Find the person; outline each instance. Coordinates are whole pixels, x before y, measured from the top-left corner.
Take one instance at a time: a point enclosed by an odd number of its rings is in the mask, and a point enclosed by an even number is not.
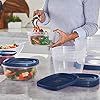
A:
[[[45,25],[47,25],[48,24],[53,31],[60,34],[60,36],[59,40],[54,43],[53,42],[52,48],[58,46],[63,45],[69,42],[71,43],[72,42],[78,38],[86,38],[86,37],[94,35],[97,32],[98,28],[97,21],[98,23],[99,7],[100,1],[98,0],[46,0],[45,3],[43,10],[38,10],[34,11],[34,16],[37,15],[39,16],[39,21]]]

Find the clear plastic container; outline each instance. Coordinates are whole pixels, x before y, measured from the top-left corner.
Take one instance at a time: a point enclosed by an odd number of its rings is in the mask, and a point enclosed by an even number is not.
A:
[[[29,42],[33,45],[50,45],[51,40],[50,42],[48,34],[47,32],[39,33],[40,34],[32,32],[30,32],[32,31],[28,32],[28,36]]]
[[[13,58],[14,56],[17,52],[15,51],[0,51],[0,66],[4,60],[9,58]]]
[[[3,62],[2,66],[4,70],[4,75],[8,78],[12,80],[18,80],[23,81],[31,79],[35,76],[36,70],[36,65],[38,65],[39,61],[38,59],[24,58],[13,58],[9,59]]]
[[[3,74],[4,73],[3,69],[1,65],[2,64],[4,60],[11,58],[14,58],[14,55],[18,52],[14,51],[0,51],[0,74]]]
[[[86,49],[85,48],[81,49],[77,48],[74,46],[59,46],[57,47],[51,49],[51,50],[53,65],[55,73],[60,72],[74,73],[77,72],[77,73],[82,72],[84,63],[85,61]]]
[[[2,41],[1,45],[0,45],[0,51],[16,51],[16,53],[17,55],[20,54],[21,51],[21,52],[24,46],[25,42],[22,42],[22,43],[17,43],[17,42],[16,43],[12,43],[12,42],[10,43],[9,42],[7,43],[6,39],[5,41]],[[0,41],[1,42],[1,41]],[[4,43],[5,42],[5,43]]]

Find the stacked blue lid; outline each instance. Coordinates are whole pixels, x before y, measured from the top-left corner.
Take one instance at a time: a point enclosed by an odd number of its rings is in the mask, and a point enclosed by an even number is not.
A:
[[[47,89],[55,91],[65,88],[69,86],[85,87],[93,87],[99,84],[99,76],[97,75],[92,74],[78,73],[69,74],[65,73],[56,73],[58,74],[54,74],[46,77],[42,79],[37,82],[37,86]]]

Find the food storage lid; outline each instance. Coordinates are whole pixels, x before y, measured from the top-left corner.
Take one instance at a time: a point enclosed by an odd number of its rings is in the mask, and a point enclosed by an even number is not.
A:
[[[54,74],[46,77],[42,79],[37,82],[37,86],[47,89],[56,91],[64,88],[73,84],[77,81],[77,76],[72,74],[62,73],[56,73],[58,74]]]
[[[23,67],[26,68],[27,67],[28,68],[32,67],[38,64],[39,64],[39,60],[38,59],[26,58],[11,58],[3,62],[4,67],[15,68],[20,68],[18,67],[23,68]]]
[[[99,84],[99,76],[94,74],[90,74],[80,73],[76,73],[74,74],[78,76],[78,77],[77,81],[73,84],[72,85],[72,86],[85,87],[93,87]]]
[[[100,71],[100,64],[99,66],[97,65],[84,65],[83,71],[84,70],[95,70]]]
[[[100,59],[92,58],[91,57],[89,58],[90,57],[86,58],[84,66],[84,70],[100,70]]]
[[[3,56],[11,56],[16,54],[18,52],[14,51],[10,51],[6,50],[8,51],[5,50],[4,51],[0,51],[0,55]]]

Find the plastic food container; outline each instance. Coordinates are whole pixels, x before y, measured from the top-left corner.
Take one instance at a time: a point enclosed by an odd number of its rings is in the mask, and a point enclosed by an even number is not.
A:
[[[5,76],[8,76],[6,77],[12,80],[18,80],[23,81],[31,79],[35,76],[36,70],[36,65],[40,64],[39,63],[39,60],[38,59],[24,58],[13,58],[9,59],[3,62],[2,67],[3,67]]]
[[[52,48],[51,51],[52,57],[52,61],[54,69],[55,74],[56,73],[60,73],[64,72],[67,73],[65,72],[70,73],[78,73],[82,72],[85,60],[85,53],[84,49],[76,50],[75,46],[57,46],[59,47]]]
[[[43,32],[45,33],[38,33],[40,34],[32,32],[28,32],[28,38],[30,43],[34,45],[50,45],[51,40],[50,42],[49,37],[47,34],[48,33]]]
[[[3,61],[9,58],[14,58],[14,55],[18,52],[14,51],[0,51],[0,74],[4,74],[4,73],[3,69],[1,65]]]
[[[2,64],[2,62],[6,59],[11,58],[18,52],[14,51],[0,51],[0,64]]]

